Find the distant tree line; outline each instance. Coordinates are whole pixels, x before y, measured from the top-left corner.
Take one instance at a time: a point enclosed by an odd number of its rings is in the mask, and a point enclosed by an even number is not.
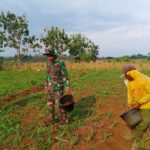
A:
[[[129,56],[115,57],[104,57],[100,59],[111,60],[109,61],[114,60],[119,62],[123,61],[124,62],[130,62],[132,60],[150,60],[150,53],[146,54],[148,55],[136,54]]]
[[[52,26],[52,27],[44,29],[44,31],[43,35],[39,38],[38,38],[34,35],[30,35],[29,29],[28,22],[25,15],[19,16],[11,12],[7,12],[5,15],[4,11],[0,12],[0,51],[3,51],[8,49],[15,49],[16,51],[15,59],[20,63],[22,60],[22,55],[27,55],[29,51],[31,51],[41,53],[41,50],[43,50],[47,48],[51,49],[55,49],[58,54],[58,55],[62,56],[64,52],[67,52],[70,57],[75,61],[85,61],[87,62],[96,60],[98,55],[99,46],[97,45],[85,36],[80,33],[75,33],[70,35],[66,34],[66,33],[64,29],[60,29],[57,27]]]

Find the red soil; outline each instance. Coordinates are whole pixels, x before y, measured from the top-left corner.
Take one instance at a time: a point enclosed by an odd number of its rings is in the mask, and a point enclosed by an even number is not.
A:
[[[83,126],[78,129],[77,134],[81,135],[82,136],[86,139],[89,135],[93,128],[94,123],[95,124],[97,125],[96,128],[97,129],[95,134],[91,141],[83,141],[83,140],[76,145],[76,149],[79,150],[85,150],[89,149],[98,150],[130,150],[131,141],[128,141],[123,138],[126,134],[130,132],[130,130],[121,119],[120,117],[119,117],[121,113],[125,111],[125,108],[120,104],[117,102],[113,102],[113,100],[112,99],[108,99],[104,101],[107,103],[103,106],[100,106],[98,111],[105,112],[111,111],[113,115],[111,115],[113,116],[109,119],[106,118],[102,124],[100,119],[99,126],[97,121],[97,123],[91,122],[92,123],[87,122],[86,125],[87,126]],[[109,132],[113,135],[110,136],[105,139],[102,138],[102,136],[104,132]],[[120,123],[115,126],[113,128],[111,125],[113,121],[113,120],[116,120]]]
[[[10,102],[15,100],[20,97],[25,96],[30,94],[39,92],[39,91],[43,90],[44,87],[42,86],[38,87],[33,87],[29,89],[26,90],[22,90],[13,94],[6,98],[1,98],[0,101],[0,105],[4,105],[10,103]]]

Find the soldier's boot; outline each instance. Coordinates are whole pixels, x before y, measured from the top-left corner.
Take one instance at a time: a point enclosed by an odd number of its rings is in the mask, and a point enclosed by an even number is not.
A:
[[[49,124],[54,124],[55,123],[54,116],[54,115],[52,111],[49,117],[44,119],[44,121],[43,121],[46,126],[51,125]]]
[[[63,120],[60,120],[59,125],[64,125],[69,123],[69,120],[67,119]]]
[[[54,124],[55,123],[54,116],[54,102],[52,101],[50,101],[46,104],[49,106],[50,110],[50,116],[49,117],[44,119],[44,121],[43,121],[46,126],[48,126],[50,124]]]
[[[69,119],[67,117],[65,110],[61,108],[59,108],[60,116],[60,122],[59,123],[60,125],[64,125],[69,123]]]

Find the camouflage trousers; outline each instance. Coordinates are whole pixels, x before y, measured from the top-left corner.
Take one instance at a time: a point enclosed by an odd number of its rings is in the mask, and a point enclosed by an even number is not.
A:
[[[140,142],[145,132],[149,129],[150,129],[150,109],[141,109],[140,112],[142,117],[142,121],[133,129],[131,130],[133,139],[133,146],[132,144],[133,149],[138,150],[140,146]],[[138,147],[136,148],[133,147]]]
[[[60,119],[63,121],[68,122],[67,114],[66,113],[64,109],[60,107],[60,102],[59,101],[60,99],[63,95],[64,91],[62,90],[55,90],[51,91],[48,91],[47,96],[47,105],[49,106],[50,112],[50,119],[53,120],[54,120],[55,114],[55,106],[56,100],[55,99],[59,100],[58,101],[58,107],[60,115]]]

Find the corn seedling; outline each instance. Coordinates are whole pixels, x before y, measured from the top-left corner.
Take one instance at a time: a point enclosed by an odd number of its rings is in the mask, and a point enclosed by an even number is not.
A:
[[[145,143],[150,142],[150,137],[146,138],[141,139],[140,143],[141,141],[141,147],[144,148],[145,148]],[[149,146],[149,148],[150,148],[150,147]]]
[[[107,112],[106,113],[107,119],[110,119],[112,117],[112,113],[113,112],[109,111]]]
[[[75,145],[78,145],[76,144],[84,138],[80,135],[76,135],[78,136],[73,136],[71,140],[71,145],[72,149]]]
[[[119,121],[115,120],[114,119],[111,125],[111,129],[112,128],[118,125],[119,123]]]
[[[52,138],[51,135],[52,129],[51,131],[52,127],[49,131],[48,129],[48,136],[47,143],[48,141],[48,146],[49,148],[52,142]]]
[[[97,129],[92,129],[92,130],[87,138],[87,140],[88,142],[93,140],[94,137],[97,131],[95,130]]]
[[[113,135],[110,131],[107,131],[103,132],[102,136],[102,140],[104,140],[104,141],[108,139],[109,137]]]

